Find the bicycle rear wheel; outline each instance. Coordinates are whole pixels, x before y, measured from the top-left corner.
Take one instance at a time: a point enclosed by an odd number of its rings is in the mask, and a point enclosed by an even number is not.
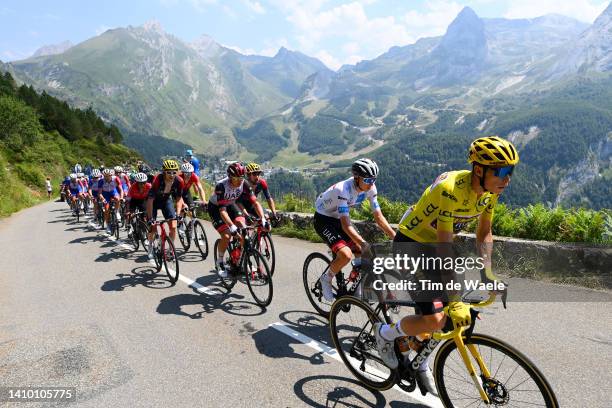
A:
[[[303,267],[303,283],[308,299],[317,312],[322,316],[328,318],[333,301],[329,302],[323,298],[321,285],[319,278],[328,271],[331,262],[328,257],[320,253],[312,253],[305,259]],[[332,280],[332,284],[334,288],[334,293],[337,293],[337,289],[336,280]]]
[[[176,255],[175,247],[173,243],[170,239],[164,238],[162,246],[162,258],[165,271],[168,276],[171,283],[174,284],[178,280],[179,274],[179,263],[178,259]]]
[[[272,274],[268,265],[265,259],[260,252],[253,248],[248,253],[244,258],[242,268],[245,275],[248,288],[257,304],[263,307],[267,306],[271,303],[273,294]]]
[[[481,334],[473,334],[469,342],[464,338],[466,345],[474,345],[491,374],[491,378],[486,378],[482,373],[478,364],[469,351],[468,353],[476,370],[479,379],[493,406],[513,406],[514,404],[551,407],[555,408],[559,406],[555,395],[550,385],[535,365],[525,356],[517,350],[504,342],[493,337]],[[445,342],[440,346],[435,359],[433,371],[438,392],[445,407],[460,407],[480,405],[482,401],[476,390],[454,341],[450,340]]]
[[[221,277],[217,272],[217,274],[220,279],[222,284],[228,291],[233,288],[237,281],[236,277],[233,275],[231,275],[226,278]],[[214,256],[214,261],[215,269],[218,273],[217,265],[218,265],[217,259],[218,261],[218,253],[217,249],[220,242],[220,238],[215,241],[213,252]],[[226,268],[230,268],[231,267],[230,263],[226,259],[224,263]]]
[[[391,388],[395,383],[395,376],[393,371],[386,366],[378,354],[375,337],[373,331],[373,324],[386,321],[381,311],[377,313],[367,304],[354,296],[343,296],[334,302],[330,312],[329,324],[332,340],[343,362],[355,377],[370,388],[383,391]]]
[[[130,231],[128,235],[134,251],[137,251],[139,248],[141,240],[138,222],[134,216],[130,222]]]
[[[160,272],[163,265],[163,261],[162,259],[163,255],[162,253],[161,238],[157,232],[156,231],[154,239],[152,243],[153,247],[153,256],[155,264],[156,273]]]
[[[193,235],[195,243],[204,260],[206,259],[209,253],[209,249],[208,242],[205,230],[202,224],[199,220],[196,220],[193,227],[194,235]]]

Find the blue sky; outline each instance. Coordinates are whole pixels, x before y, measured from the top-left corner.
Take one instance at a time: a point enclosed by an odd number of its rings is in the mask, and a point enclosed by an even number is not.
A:
[[[550,13],[563,14],[591,23],[608,4],[608,0],[396,0],[127,0],[92,1],[82,0],[31,1],[27,0],[1,0],[0,5],[0,60],[8,61],[26,58],[41,46],[69,40],[76,44],[111,28],[133,25],[137,26],[154,19],[160,22],[164,30],[190,42],[202,34],[207,34],[223,45],[251,54],[274,55],[281,46],[317,57],[331,68],[336,69],[342,64],[376,57],[394,45],[407,45],[422,37],[443,34],[447,26],[464,6],[471,6],[480,17],[528,18]]]

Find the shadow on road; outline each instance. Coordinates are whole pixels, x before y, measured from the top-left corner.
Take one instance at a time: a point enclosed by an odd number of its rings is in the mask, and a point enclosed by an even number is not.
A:
[[[196,250],[198,252],[187,252],[187,253],[181,250],[178,250],[181,252],[179,256],[179,260],[182,262],[198,262],[203,261],[201,254]]]
[[[368,389],[358,381],[354,379],[330,375],[318,375],[304,378],[296,382],[294,386],[294,394],[308,406],[325,408],[338,406],[353,407],[381,407],[386,406],[387,402],[384,395],[378,391]],[[405,405],[405,407],[417,407],[422,405]]]
[[[113,279],[105,282],[101,287],[101,291],[123,291],[125,288],[138,286],[142,286],[153,289],[162,289],[173,286],[166,277],[167,276],[155,274],[155,270],[153,266],[147,267],[142,266],[132,269],[132,274],[117,274],[118,279]]]
[[[89,242],[101,242],[105,239],[101,236],[87,236],[83,237],[74,239],[73,240],[68,242],[70,244],[86,244]]]
[[[303,346],[303,342],[288,336],[272,327],[268,327],[253,334],[252,337],[259,352],[267,357],[276,358],[291,358],[308,361],[313,365],[318,365],[327,364],[324,360],[322,352],[315,352],[310,356],[297,353],[294,349],[293,345],[299,346]]]
[[[294,310],[292,311],[286,311],[278,315],[282,322],[285,322],[292,329],[331,347],[334,347],[329,332],[328,320],[322,317],[317,313],[309,311]]]
[[[133,255],[135,258],[141,256],[138,254],[130,251],[124,248],[113,245],[109,252],[104,253],[98,256],[95,260],[95,262],[109,262],[116,259],[130,259]],[[102,245],[103,248],[107,245]]]

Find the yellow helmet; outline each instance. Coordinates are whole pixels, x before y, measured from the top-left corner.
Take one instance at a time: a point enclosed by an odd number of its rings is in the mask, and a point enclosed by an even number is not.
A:
[[[171,159],[168,159],[163,161],[163,167],[162,165],[163,171],[166,171],[171,170],[178,171],[179,169],[179,165],[176,161]]]
[[[497,136],[491,136],[487,137],[479,138],[473,141],[469,149],[468,163],[477,163],[486,166],[503,166],[516,165],[519,161],[519,155],[513,144],[508,141]]]
[[[260,165],[254,162],[251,162],[246,165],[246,173],[248,174],[256,172],[260,172],[262,171]]]

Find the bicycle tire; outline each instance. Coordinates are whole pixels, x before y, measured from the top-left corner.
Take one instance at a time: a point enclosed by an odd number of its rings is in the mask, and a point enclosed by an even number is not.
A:
[[[259,251],[266,259],[270,268],[271,275],[273,276],[275,271],[275,250],[271,235],[267,232],[264,232],[261,237],[257,244],[257,248]]]
[[[273,290],[272,275],[265,258],[259,251],[253,248],[249,251],[248,255],[243,257],[242,270],[245,275],[247,286],[256,303],[262,307],[266,307],[272,302]],[[255,289],[257,282],[268,288],[262,291],[262,293],[255,293]],[[254,265],[251,259],[251,255],[255,261]],[[256,264],[256,270],[253,270]]]
[[[130,224],[130,228],[131,232],[128,233],[128,237],[133,247],[133,252],[138,251],[140,244],[140,238],[137,223],[133,220],[131,220]]]
[[[178,236],[184,251],[188,252],[189,249],[191,244],[190,239],[187,234],[186,231],[182,234],[180,232],[180,228],[182,225],[185,229],[187,229],[186,224],[184,219],[177,223],[177,234]]]
[[[333,302],[328,302],[322,297],[321,284],[319,281],[320,276],[328,270],[331,260],[326,256],[320,253],[310,253],[304,262],[303,269],[303,282],[306,294],[311,304],[318,313],[328,319],[331,308]],[[311,270],[310,264],[316,260],[326,265],[322,270]]]
[[[79,223],[80,215],[80,206],[79,199],[77,199],[75,203],[75,206],[76,222]]]
[[[224,278],[219,275],[217,267],[218,253],[217,249],[220,242],[220,238],[215,241],[213,253],[214,255],[214,260],[215,270],[217,273],[217,275],[221,281],[222,284],[228,291],[232,289],[235,285],[237,281],[236,276],[235,278],[232,274],[230,277]]]
[[[174,244],[170,239],[166,238],[163,240],[162,251],[162,258],[165,271],[171,283],[174,284],[176,283],[179,277],[179,263]],[[174,266],[174,271],[171,270],[170,266]],[[171,259],[168,258],[170,254]],[[172,265],[169,264],[172,263]]]
[[[355,377],[370,389],[382,391],[389,389],[396,383],[396,376],[394,371],[386,367],[381,358],[377,355],[376,342],[372,329],[374,323],[388,321],[387,316],[379,315],[365,302],[353,296],[342,296],[334,302],[330,311],[329,322],[330,332],[334,345],[344,364]],[[359,330],[354,342],[346,352],[344,346],[349,346],[350,337],[340,337],[339,332],[346,333],[349,326],[340,317],[348,316],[349,311],[353,313],[358,310],[364,311],[367,321],[357,319],[357,328],[350,331],[352,336]],[[368,355],[370,363],[366,365]],[[374,367],[375,362],[380,368]],[[376,354],[370,354],[370,350]],[[359,343],[355,343],[359,339]]]
[[[464,336],[464,343],[477,345],[480,353],[481,346],[487,346],[500,352],[504,355],[500,365],[493,374],[494,378],[497,374],[508,357],[525,370],[536,384],[546,407],[553,408],[559,407],[555,394],[547,380],[535,365],[522,353],[503,341],[487,335],[473,333],[468,343]],[[445,407],[455,407],[447,389],[444,372],[448,358],[457,347],[453,340],[449,340],[440,345],[435,359],[433,371],[437,389],[441,400]],[[461,393],[461,398],[465,400],[467,390],[474,392],[474,401],[481,401],[480,397],[476,392],[466,368],[467,382],[473,386],[465,386]],[[484,387],[490,397],[495,392],[499,392],[503,389],[508,392],[513,390],[506,390],[506,384],[494,386],[492,381],[490,388]],[[457,362],[453,360],[453,368],[449,368],[453,378],[449,375],[449,379],[455,379],[458,374],[456,367]],[[486,362],[486,354],[482,356],[492,373],[493,353],[491,349],[491,360]],[[516,390],[515,396],[520,391],[519,398],[526,398],[525,390]],[[510,393],[508,394],[506,403],[492,404],[496,406],[501,405],[507,405],[507,402],[512,401]],[[510,379],[514,376],[517,369],[515,369],[506,382],[510,384]],[[477,372],[479,368],[472,356],[471,358]],[[463,361],[459,358],[459,367],[465,367]],[[496,396],[498,398],[502,398],[501,394]],[[518,384],[523,384],[526,380]]]
[[[136,227],[138,230],[139,237],[143,248],[145,252],[148,252],[148,235],[149,229],[147,224],[144,220],[140,219],[138,219],[136,223]]]
[[[194,234],[194,240],[195,244],[202,256],[203,261],[208,257],[209,253],[209,249],[207,237],[204,227],[199,220],[195,220],[193,228]]]
[[[153,256],[155,264],[155,268],[157,274],[160,272],[163,265],[162,256],[161,242],[161,238],[157,232],[156,231],[155,236],[152,244],[153,246]]]

